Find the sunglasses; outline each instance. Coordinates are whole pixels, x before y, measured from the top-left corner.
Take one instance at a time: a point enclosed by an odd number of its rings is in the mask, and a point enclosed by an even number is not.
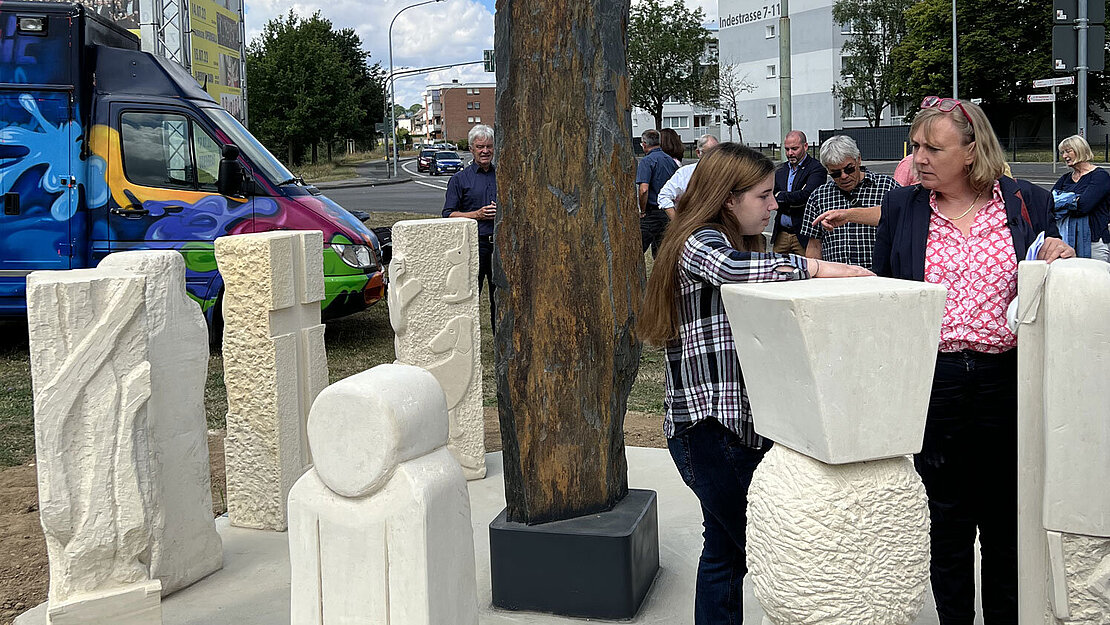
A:
[[[841,169],[835,169],[829,171],[829,175],[835,180],[840,178],[842,174],[852,175],[858,170],[854,164],[850,164]]]
[[[928,96],[923,99],[919,109],[935,108],[943,112],[950,112],[958,108],[973,129],[974,129],[974,124],[971,119],[966,110],[958,99],[948,98],[942,98],[938,96]]]

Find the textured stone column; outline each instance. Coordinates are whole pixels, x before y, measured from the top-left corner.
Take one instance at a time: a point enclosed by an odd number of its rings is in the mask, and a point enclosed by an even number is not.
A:
[[[632,328],[642,295],[644,277],[634,185],[635,160],[631,146],[629,80],[625,52],[628,0],[499,0],[496,15],[498,208],[494,276],[497,287],[497,352],[498,400],[504,456],[508,521],[534,524],[608,510],[628,492],[622,426],[628,393],[637,373],[641,348]]]
[[[143,277],[151,374],[151,396],[148,403],[148,422],[151,449],[158,479],[154,491],[154,533],[150,561],[151,576],[161,581],[164,595],[183,588],[222,567],[222,542],[216,531],[213,516],[204,396],[208,359],[207,329],[199,305],[187,297],[185,289],[185,266],[181,254],[175,251],[128,251],[109,255],[100,263],[99,268],[127,271]]]
[[[826,625],[909,625],[924,604],[929,576],[929,521],[926,492],[907,455],[921,448],[946,290],[934,285],[878,277],[722,286],[722,295],[736,343],[757,432],[776,442],[755,472],[749,492],[746,558],[756,594],[771,625],[819,623]]]
[[[40,512],[50,564],[50,582],[47,621],[57,624],[104,622],[160,624],[159,581],[151,579],[149,565],[154,542],[156,471],[147,424],[151,382],[143,277],[106,268],[56,272],[35,272],[28,277],[27,295]]]
[[[479,305],[477,282],[478,264],[477,223],[469,218],[400,221],[393,226],[393,258],[391,262],[388,304],[394,333],[397,362],[423,367],[433,373],[446,395],[450,428],[447,447],[458,461],[467,479],[479,479],[485,476],[484,422]]]
[[[321,232],[276,231],[218,238],[215,243],[216,261],[225,284],[223,303],[224,333],[223,338],[224,378],[228,396],[227,435],[225,444],[228,508],[232,525],[280,531],[286,530],[286,499],[290,488],[311,463],[305,427],[310,404],[328,382],[323,326],[320,322],[320,302],[324,297]]]
[[[1110,472],[1110,427],[1104,390],[1110,387],[1110,340],[1105,317],[1110,301],[1110,265],[1092,259],[1070,259],[1051,263],[1023,262],[1019,271],[1019,486],[1019,622],[1023,625],[1102,624],[1110,622],[1110,491],[1105,484]]]
[[[289,497],[292,625],[336,625],[350,623],[404,623],[432,625],[477,625],[478,615],[474,550],[468,490],[460,467],[447,448],[447,405],[437,380],[425,369],[403,364],[385,364],[337,382],[322,391],[313,406],[307,430],[316,463],[295,485]]]

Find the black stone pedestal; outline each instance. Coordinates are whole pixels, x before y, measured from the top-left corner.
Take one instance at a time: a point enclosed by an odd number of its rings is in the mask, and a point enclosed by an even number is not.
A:
[[[493,605],[504,609],[537,611],[577,617],[612,619],[630,619],[634,617],[649,590],[659,566],[657,500],[655,491],[633,489],[611,511],[532,526],[507,521],[504,509],[490,525],[490,549]]]

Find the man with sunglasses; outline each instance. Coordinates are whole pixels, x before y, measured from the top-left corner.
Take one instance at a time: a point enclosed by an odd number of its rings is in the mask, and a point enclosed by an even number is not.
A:
[[[799,235],[809,238],[805,252],[807,257],[855,265],[870,269],[872,264],[872,251],[876,236],[876,226],[856,223],[849,223],[829,231],[819,225],[819,216],[828,211],[880,205],[887,192],[899,186],[891,176],[871,173],[862,168],[860,151],[853,139],[842,134],[829,139],[821,146],[820,159],[833,179],[815,190],[808,200]]]

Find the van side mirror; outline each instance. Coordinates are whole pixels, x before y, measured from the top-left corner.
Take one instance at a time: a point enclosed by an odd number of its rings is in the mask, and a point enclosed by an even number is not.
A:
[[[237,146],[231,144],[227,144],[222,147],[222,158],[219,165],[217,187],[220,194],[227,196],[242,196],[244,187],[244,172],[238,161],[240,152]]]

